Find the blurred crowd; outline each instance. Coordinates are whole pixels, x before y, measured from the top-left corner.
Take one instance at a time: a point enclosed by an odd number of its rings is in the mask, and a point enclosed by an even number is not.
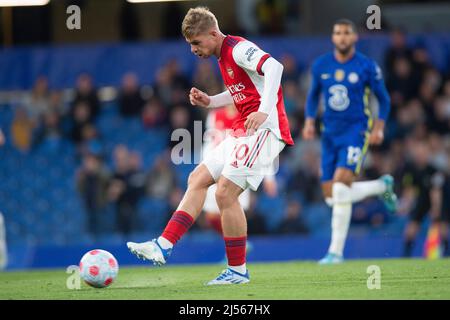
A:
[[[165,200],[175,209],[183,191],[170,156],[170,133],[176,128],[186,128],[192,132],[194,120],[206,120],[206,111],[188,104],[188,92],[193,85],[211,95],[222,92],[222,82],[213,61],[199,61],[192,75],[184,74],[175,60],[171,60],[158,71],[151,95],[143,95],[141,82],[133,72],[124,75],[116,99],[119,117],[140,119],[143,129],[167,128],[167,148],[149,168],[142,165],[140,150],[132,150],[125,144],[116,145],[112,150],[104,150],[104,140],[108,138],[100,135],[97,125],[103,107],[97,90],[88,74],[79,75],[74,94],[69,101],[64,100],[61,92],[49,90],[47,79],[43,76],[37,79],[32,91],[16,110],[11,129],[11,137],[16,148],[24,153],[31,152],[45,140],[56,144],[63,139],[70,139],[76,147],[80,165],[77,169],[76,180],[80,196],[86,208],[89,233],[99,233],[99,216],[106,205],[113,204],[115,208],[117,231],[127,235],[135,230],[139,202],[147,196]],[[392,106],[383,146],[372,148],[366,159],[361,179],[373,179],[390,172],[396,179],[396,191],[400,199],[399,216],[405,216],[417,211],[424,193],[433,188],[444,190],[438,215],[446,221],[449,214],[450,188],[450,75],[441,73],[430,61],[426,48],[419,43],[410,47],[402,30],[394,30],[391,35],[391,45],[385,54],[383,69],[387,87],[392,99]],[[248,213],[250,234],[263,234],[268,232],[308,234],[312,231],[303,216],[304,208],[313,204],[324,204],[319,184],[320,142],[302,142],[300,133],[304,120],[305,99],[309,84],[309,69],[300,67],[294,56],[287,53],[279,58],[284,66],[283,85],[285,104],[296,146],[284,150],[280,158],[280,168],[277,176],[278,188],[276,195],[266,195],[263,190],[253,195],[252,206]],[[380,200],[369,199],[355,206],[352,223],[378,229],[391,219]],[[258,212],[257,202],[260,197],[279,197],[285,200],[284,214],[277,226],[269,228],[263,215]],[[200,219],[198,228],[208,228],[206,220]],[[410,227],[407,238],[415,238],[414,228]],[[436,206],[439,199],[431,198],[430,207]],[[420,177],[430,177],[429,181]],[[112,163],[105,161],[112,158]]]

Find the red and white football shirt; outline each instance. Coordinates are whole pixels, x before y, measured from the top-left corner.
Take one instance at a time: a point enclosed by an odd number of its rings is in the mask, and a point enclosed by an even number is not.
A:
[[[239,113],[239,116],[233,125],[233,134],[238,137],[247,135],[244,124],[249,114],[258,111],[263,94],[264,88],[264,75],[262,71],[262,67],[264,63],[270,56],[253,43],[241,37],[231,36],[227,36],[224,40],[221,50],[221,54],[218,61],[223,80],[227,88],[232,96],[236,107]],[[290,132],[287,116],[285,111],[281,85],[279,86],[277,102],[265,121],[259,129],[268,129],[276,135],[281,140],[290,145],[294,145]]]

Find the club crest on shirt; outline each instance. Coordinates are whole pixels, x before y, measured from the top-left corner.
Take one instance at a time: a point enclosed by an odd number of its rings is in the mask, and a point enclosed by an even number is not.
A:
[[[230,77],[230,78],[234,79],[234,72],[231,67],[228,67],[227,70],[227,72]]]
[[[355,83],[358,82],[359,78],[357,73],[353,72],[351,72],[348,77],[348,81],[351,83]]]
[[[343,80],[345,76],[345,74],[344,70],[340,69],[337,69],[335,72],[334,76],[335,80],[339,82]]]

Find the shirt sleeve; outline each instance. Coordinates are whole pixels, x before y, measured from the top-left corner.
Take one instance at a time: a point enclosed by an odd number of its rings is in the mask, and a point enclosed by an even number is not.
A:
[[[268,114],[272,113],[272,110],[276,109],[276,105],[278,100],[278,93],[281,83],[283,68],[282,64],[277,61],[271,57],[263,64],[262,71],[266,74],[264,77],[264,88],[259,109],[258,111]]]
[[[376,62],[372,62],[370,66],[369,73],[369,77],[370,85],[371,89],[377,98],[379,103],[379,113],[378,118],[382,120],[387,120],[390,112],[390,98],[385,85],[381,69]]]
[[[249,41],[242,41],[235,46],[233,50],[233,58],[238,66],[250,71],[256,72],[260,75],[263,75],[262,66],[266,60],[271,56],[262,50],[255,44]]]
[[[317,113],[319,102],[321,90],[320,77],[316,63],[314,63],[311,68],[311,85],[306,99],[305,116],[307,118],[315,118]]]
[[[210,96],[210,104],[206,107],[211,108],[217,108],[225,106],[234,103],[231,93],[227,90],[223,92],[214,96]]]

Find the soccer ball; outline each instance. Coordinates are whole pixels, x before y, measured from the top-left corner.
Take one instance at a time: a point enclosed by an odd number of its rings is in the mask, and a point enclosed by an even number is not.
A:
[[[81,278],[89,285],[96,288],[103,288],[109,286],[114,281],[118,274],[119,268],[117,261],[113,255],[107,251],[98,249],[96,249],[88,252],[83,256],[79,264]]]

